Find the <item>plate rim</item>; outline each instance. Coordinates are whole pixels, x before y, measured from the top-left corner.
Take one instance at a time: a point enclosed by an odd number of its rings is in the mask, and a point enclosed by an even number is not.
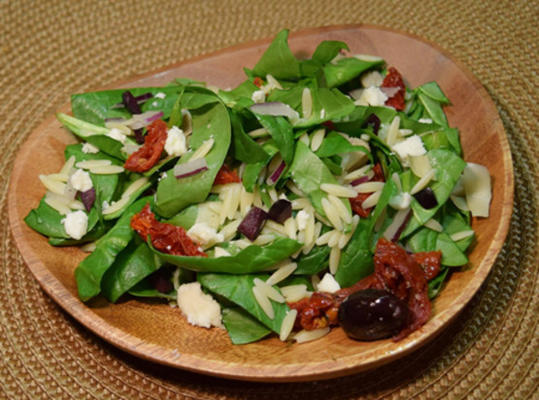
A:
[[[17,200],[13,188],[16,184],[13,177],[19,175],[22,167],[18,161],[20,155],[31,140],[57,119],[54,114],[47,117],[29,134],[17,151],[9,177],[8,196],[8,215],[11,233],[17,247],[25,263],[42,288],[61,308],[89,330],[112,345],[137,357],[171,367],[229,379],[272,382],[309,381],[320,379],[329,379],[361,371],[367,370],[405,356],[438,336],[449,323],[456,318],[474,296],[487,277],[502,247],[508,232],[513,208],[514,186],[514,173],[512,159],[507,135],[498,111],[491,97],[481,83],[466,66],[439,45],[412,33],[372,24],[347,24],[305,28],[290,34],[290,39],[339,30],[355,30],[368,29],[394,33],[426,44],[447,57],[473,83],[480,94],[496,112],[495,124],[499,125],[499,136],[503,158],[505,174],[504,178],[503,207],[498,227],[482,259],[474,268],[479,273],[453,301],[443,313],[437,314],[430,319],[431,329],[427,337],[420,341],[407,340],[393,353],[377,359],[370,360],[358,366],[345,362],[350,356],[339,359],[340,363],[330,362],[327,369],[317,374],[309,371],[307,375],[293,374],[292,368],[297,365],[305,367],[302,363],[287,364],[286,368],[273,366],[274,375],[268,375],[268,371],[262,367],[244,367],[240,364],[234,364],[215,359],[209,360],[190,354],[182,354],[180,364],[171,360],[171,351],[160,346],[147,342],[108,323],[90,308],[73,296],[39,259],[30,257],[31,251],[25,242],[21,240],[23,236],[22,228],[23,223],[12,210]],[[215,57],[225,53],[237,51],[270,43],[274,36],[241,43],[197,56],[150,71],[132,76],[91,90],[104,90],[126,86],[138,80],[205,59]],[[57,109],[64,111],[70,108],[69,101]],[[201,359],[204,363],[204,367],[198,366]],[[495,249],[493,243],[500,243]],[[276,375],[275,370],[283,371]],[[317,362],[317,367],[323,363]]]

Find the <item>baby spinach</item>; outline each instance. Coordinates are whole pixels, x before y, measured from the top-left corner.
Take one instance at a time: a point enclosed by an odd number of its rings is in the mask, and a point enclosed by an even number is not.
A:
[[[460,266],[464,265],[469,261],[465,255],[451,239],[447,233],[443,232],[438,232],[424,227],[421,228],[409,238],[407,244],[413,252],[442,251],[442,257],[441,264],[447,266]]]
[[[315,50],[312,56],[312,60],[314,60],[322,64],[327,64],[337,56],[341,50],[350,50],[347,44],[341,41],[325,40],[320,43]]]
[[[147,277],[134,286],[127,292],[132,296],[144,298],[159,298],[167,300],[175,301],[177,298],[177,293],[174,289],[169,293],[163,293],[154,288],[152,284]]]
[[[291,80],[296,80],[301,77],[300,70],[300,66],[298,61],[291,51],[287,43],[289,31],[285,29],[279,32],[256,64],[252,71],[253,74],[260,77],[265,77],[268,73],[278,79]]]
[[[271,142],[266,142],[263,146],[264,151],[268,154],[268,157],[263,161],[251,164],[247,164],[244,170],[242,177],[242,181],[243,185],[248,192],[252,192],[261,172],[271,159],[278,151],[277,147]]]
[[[448,124],[447,119],[443,111],[441,103],[425,94],[421,92],[417,94],[420,102],[424,108],[429,117],[436,123],[447,128]]]
[[[280,261],[285,259],[300,249],[302,245],[298,242],[289,238],[279,237],[272,242],[264,246],[250,245],[235,255],[215,258],[205,257],[183,256],[162,253],[150,246],[155,253],[164,261],[177,266],[195,271],[206,272],[214,272],[234,274],[245,274],[262,271],[273,266]]]
[[[368,61],[362,60],[353,57],[349,58],[344,58],[339,60],[334,63],[327,63],[324,68],[324,73],[328,87],[331,88],[337,87],[357,77],[362,73],[370,69],[381,67],[384,63],[384,61],[380,59],[379,61]]]
[[[302,275],[310,275],[317,274],[328,266],[329,254],[331,250],[329,246],[315,246],[309,253],[300,256],[297,261],[297,267],[293,274]]]
[[[113,227],[97,242],[96,249],[87,257],[83,260],[75,270],[75,277],[77,284],[80,300],[86,301],[97,295],[101,292],[101,281],[103,276],[108,269],[114,262],[118,254],[125,249],[136,233],[130,228],[130,222],[133,215],[137,213],[147,204],[151,201],[151,196],[140,199],[129,207]]]
[[[249,164],[266,161],[269,156],[267,152],[247,134],[245,132],[242,125],[240,117],[235,113],[231,111],[230,118],[232,125],[232,133],[234,154],[234,158]]]
[[[431,300],[437,296],[441,290],[446,279],[448,275],[449,269],[450,268],[444,268],[438,275],[430,281],[428,283],[428,295]]]
[[[265,337],[271,333],[271,330],[267,328],[260,322],[238,307],[228,308],[222,308],[222,319],[228,334],[233,344],[245,344],[257,341]]]
[[[198,280],[204,288],[215,294],[219,295],[236,304],[274,332],[279,333],[282,321],[290,308],[284,303],[280,303],[270,300],[275,314],[273,320],[268,317],[258,303],[253,293],[254,281],[257,277],[264,281],[270,276],[266,275],[256,275],[252,274],[240,275],[202,273],[198,275]]]
[[[294,136],[292,127],[286,118],[278,116],[262,115],[256,114],[257,117],[261,124],[270,134],[284,161],[289,166],[294,156]]]
[[[351,144],[350,141],[338,133],[334,131],[332,131],[325,137],[319,149],[314,153],[319,157],[329,157],[345,153],[359,151],[363,152],[370,157],[372,163],[372,157],[368,149],[364,146],[360,146]]]
[[[122,295],[128,291],[138,283],[161,267],[161,261],[149,248],[145,242],[131,241],[129,245],[118,254],[114,262],[103,276],[101,283],[102,294],[111,302],[116,302]]]

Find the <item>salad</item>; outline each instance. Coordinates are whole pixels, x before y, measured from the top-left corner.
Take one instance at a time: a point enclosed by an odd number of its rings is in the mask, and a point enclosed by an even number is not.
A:
[[[451,103],[435,81],[409,88],[397,68],[372,55],[351,55],[345,42],[322,41],[309,59],[297,59],[288,46],[288,30],[280,31],[252,70],[245,68],[246,80],[234,89],[222,90],[191,79],[177,79],[165,86],[111,90],[72,95],[72,115],[58,113],[57,118],[80,142],[65,147],[65,163],[58,173],[39,176],[47,193],[24,220],[54,246],[79,246],[89,254],[74,270],[80,300],[86,301],[101,295],[113,303],[126,296],[162,298],[178,308],[189,323],[204,328],[225,328],[234,344],[250,343],[274,334],[282,340],[302,342],[322,337],[339,324],[349,336],[357,340],[402,339],[425,324],[431,316],[431,301],[441,291],[453,268],[467,264],[466,252],[475,240],[470,217],[488,217],[491,194],[490,177],[485,167],[463,161],[458,128],[450,127],[442,107]]]

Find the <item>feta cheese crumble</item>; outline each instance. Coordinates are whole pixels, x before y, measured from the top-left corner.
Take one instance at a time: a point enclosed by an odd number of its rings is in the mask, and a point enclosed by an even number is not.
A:
[[[258,90],[253,92],[251,98],[253,102],[258,103],[264,103],[266,98],[265,96],[266,96],[265,92],[262,90]]]
[[[371,106],[383,106],[388,98],[386,94],[377,87],[368,87],[363,90],[360,97],[355,103],[356,105]]]
[[[421,139],[418,135],[413,135],[402,141],[395,144],[392,148],[398,155],[402,160],[406,159],[410,156],[420,156],[426,154],[426,150]]]
[[[222,327],[221,316],[221,308],[218,302],[213,299],[211,295],[205,293],[201,290],[201,286],[199,282],[194,282],[186,284],[180,285],[177,291],[177,302],[180,309],[187,319],[190,324],[206,328],[210,328],[211,326]]]
[[[187,232],[188,236],[203,246],[213,243],[223,242],[224,238],[223,234],[217,233],[216,229],[207,225],[206,223],[201,222],[199,223],[195,223]]]
[[[93,184],[90,176],[88,172],[84,171],[81,169],[77,169],[71,176],[69,179],[71,186],[76,190],[81,192],[85,192],[93,187]]]
[[[162,92],[159,92],[155,94],[154,97],[160,99],[164,99],[166,96],[166,94]]]
[[[174,126],[167,131],[167,138],[165,144],[165,151],[171,156],[180,156],[186,153],[187,151],[186,143],[186,139],[184,133],[181,129],[176,126]]]
[[[316,289],[322,292],[333,293],[334,293],[341,289],[339,284],[335,279],[330,273],[325,273],[325,274],[322,279],[318,284]]]
[[[88,217],[83,211],[79,210],[72,212],[68,213],[62,221],[65,230],[68,236],[76,240],[80,239],[86,234],[88,225]]]

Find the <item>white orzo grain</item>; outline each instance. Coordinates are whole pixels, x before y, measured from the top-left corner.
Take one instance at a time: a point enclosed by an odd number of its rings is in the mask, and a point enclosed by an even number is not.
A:
[[[290,180],[289,179],[286,185],[291,192],[299,196],[304,198],[306,197],[304,193]]]
[[[110,166],[113,163],[109,160],[101,159],[97,160],[89,160],[77,162],[75,166],[78,168],[85,169],[90,169],[96,167]]]
[[[253,138],[257,138],[264,137],[269,135],[269,132],[264,128],[258,128],[247,133],[249,136]]]
[[[399,132],[400,118],[397,116],[395,116],[388,129],[386,140],[386,142],[390,147],[394,145],[399,137]]]
[[[254,281],[255,286],[258,286],[262,291],[264,295],[270,299],[275,301],[279,303],[283,303],[285,302],[285,298],[283,296],[277,289],[258,278],[255,278]]]
[[[342,231],[344,227],[342,222],[337,211],[335,210],[330,202],[327,198],[322,198],[321,203],[323,209],[332,226],[336,228],[337,230]]]
[[[382,190],[385,184],[385,182],[367,182],[359,184],[355,187],[355,191],[358,193],[370,193]]]
[[[297,226],[296,221],[293,217],[289,217],[284,223],[284,228],[287,236],[291,239],[295,240],[297,237]]]
[[[58,198],[54,196],[46,195],[44,200],[46,204],[57,211],[62,215],[67,215],[71,210],[69,206]],[[51,194],[56,194],[57,196],[56,192]]]
[[[436,220],[432,218],[425,222],[424,226],[428,228],[437,232],[442,232],[443,230],[443,226]]]
[[[310,144],[310,140],[309,137],[307,133],[304,133],[304,134],[300,136],[298,140],[303,143],[307,146],[311,145]]]
[[[269,319],[273,320],[274,318],[274,311],[271,302],[260,287],[256,286],[255,285],[252,289],[253,294],[257,302]]]
[[[330,330],[329,326],[324,328],[322,328],[308,331],[306,330],[302,330],[296,334],[294,335],[293,339],[298,343],[302,343],[310,341],[316,340],[328,334]]]
[[[241,222],[241,220],[234,220],[225,225],[219,232],[219,234],[222,234],[224,238],[224,241],[228,241],[232,239],[236,234],[237,233],[237,229]]]
[[[341,233],[341,232],[337,230],[334,230],[330,232],[332,233],[328,241],[328,246],[330,247],[336,247],[340,239]]]
[[[413,187],[410,192],[411,195],[413,195],[424,189],[433,178],[434,178],[436,170],[432,169],[416,183]]]
[[[450,238],[455,242],[474,235],[476,233],[472,230],[467,230],[463,231],[457,232],[451,235]]]
[[[362,208],[367,209],[373,207],[377,204],[382,192],[382,190],[378,190],[370,195],[361,205]]]
[[[289,260],[279,263],[279,268],[265,281],[269,285],[274,285],[280,282],[285,279],[293,273],[297,267],[296,263]]]
[[[346,207],[344,203],[340,198],[330,194],[329,193],[328,198],[329,200],[334,207],[338,213],[340,218],[345,222],[343,223],[350,224],[352,221],[352,215],[351,210]]]
[[[394,215],[393,220],[391,223],[384,232],[383,235],[387,240],[392,240],[395,235],[401,227],[401,226],[404,222],[406,220],[407,216],[410,211],[410,209],[406,209],[404,210],[400,210]]]
[[[309,88],[305,87],[303,90],[302,95],[302,114],[304,119],[308,119],[311,117],[312,113],[312,108],[313,102],[311,92]]]
[[[311,207],[311,205],[310,201],[306,198],[298,198],[293,200],[292,201],[292,209],[295,210],[307,209]]]
[[[311,141],[310,146],[312,151],[315,152],[319,149],[324,139],[325,135],[325,129],[322,128],[315,131],[311,136]]]
[[[341,250],[337,247],[332,247],[330,252],[329,263],[329,270],[332,275],[335,275],[338,269],[341,255]]]
[[[120,166],[116,165],[109,165],[105,166],[97,166],[89,168],[88,167],[88,171],[94,174],[103,175],[118,174],[123,172],[124,168]]]
[[[353,198],[357,196],[356,190],[350,187],[346,187],[341,185],[335,184],[324,183],[320,185],[320,189],[325,192],[338,197]]]
[[[50,179],[49,176],[40,174],[39,177],[40,180],[47,190],[48,190],[59,195],[64,195],[66,184],[54,179]]]
[[[333,234],[334,230],[330,231],[329,231],[319,236],[315,241],[316,245],[320,246],[328,244],[329,241]]]
[[[191,161],[205,157],[211,150],[213,147],[214,143],[214,139],[210,138],[202,143],[198,149],[194,152],[189,160],[190,161]]]
[[[342,178],[346,182],[350,182],[360,178],[364,176],[371,170],[373,166],[371,164],[367,164],[349,173]]]
[[[59,173],[59,174],[68,176],[76,161],[75,156],[70,156],[70,157],[65,163],[61,169]]]
[[[469,207],[468,206],[465,198],[458,196],[451,195],[450,197],[452,201],[456,207],[463,211],[469,211]]]
[[[286,341],[293,329],[297,315],[297,310],[293,309],[294,310],[288,310],[286,316],[284,317],[280,328],[279,337],[281,341]]]

